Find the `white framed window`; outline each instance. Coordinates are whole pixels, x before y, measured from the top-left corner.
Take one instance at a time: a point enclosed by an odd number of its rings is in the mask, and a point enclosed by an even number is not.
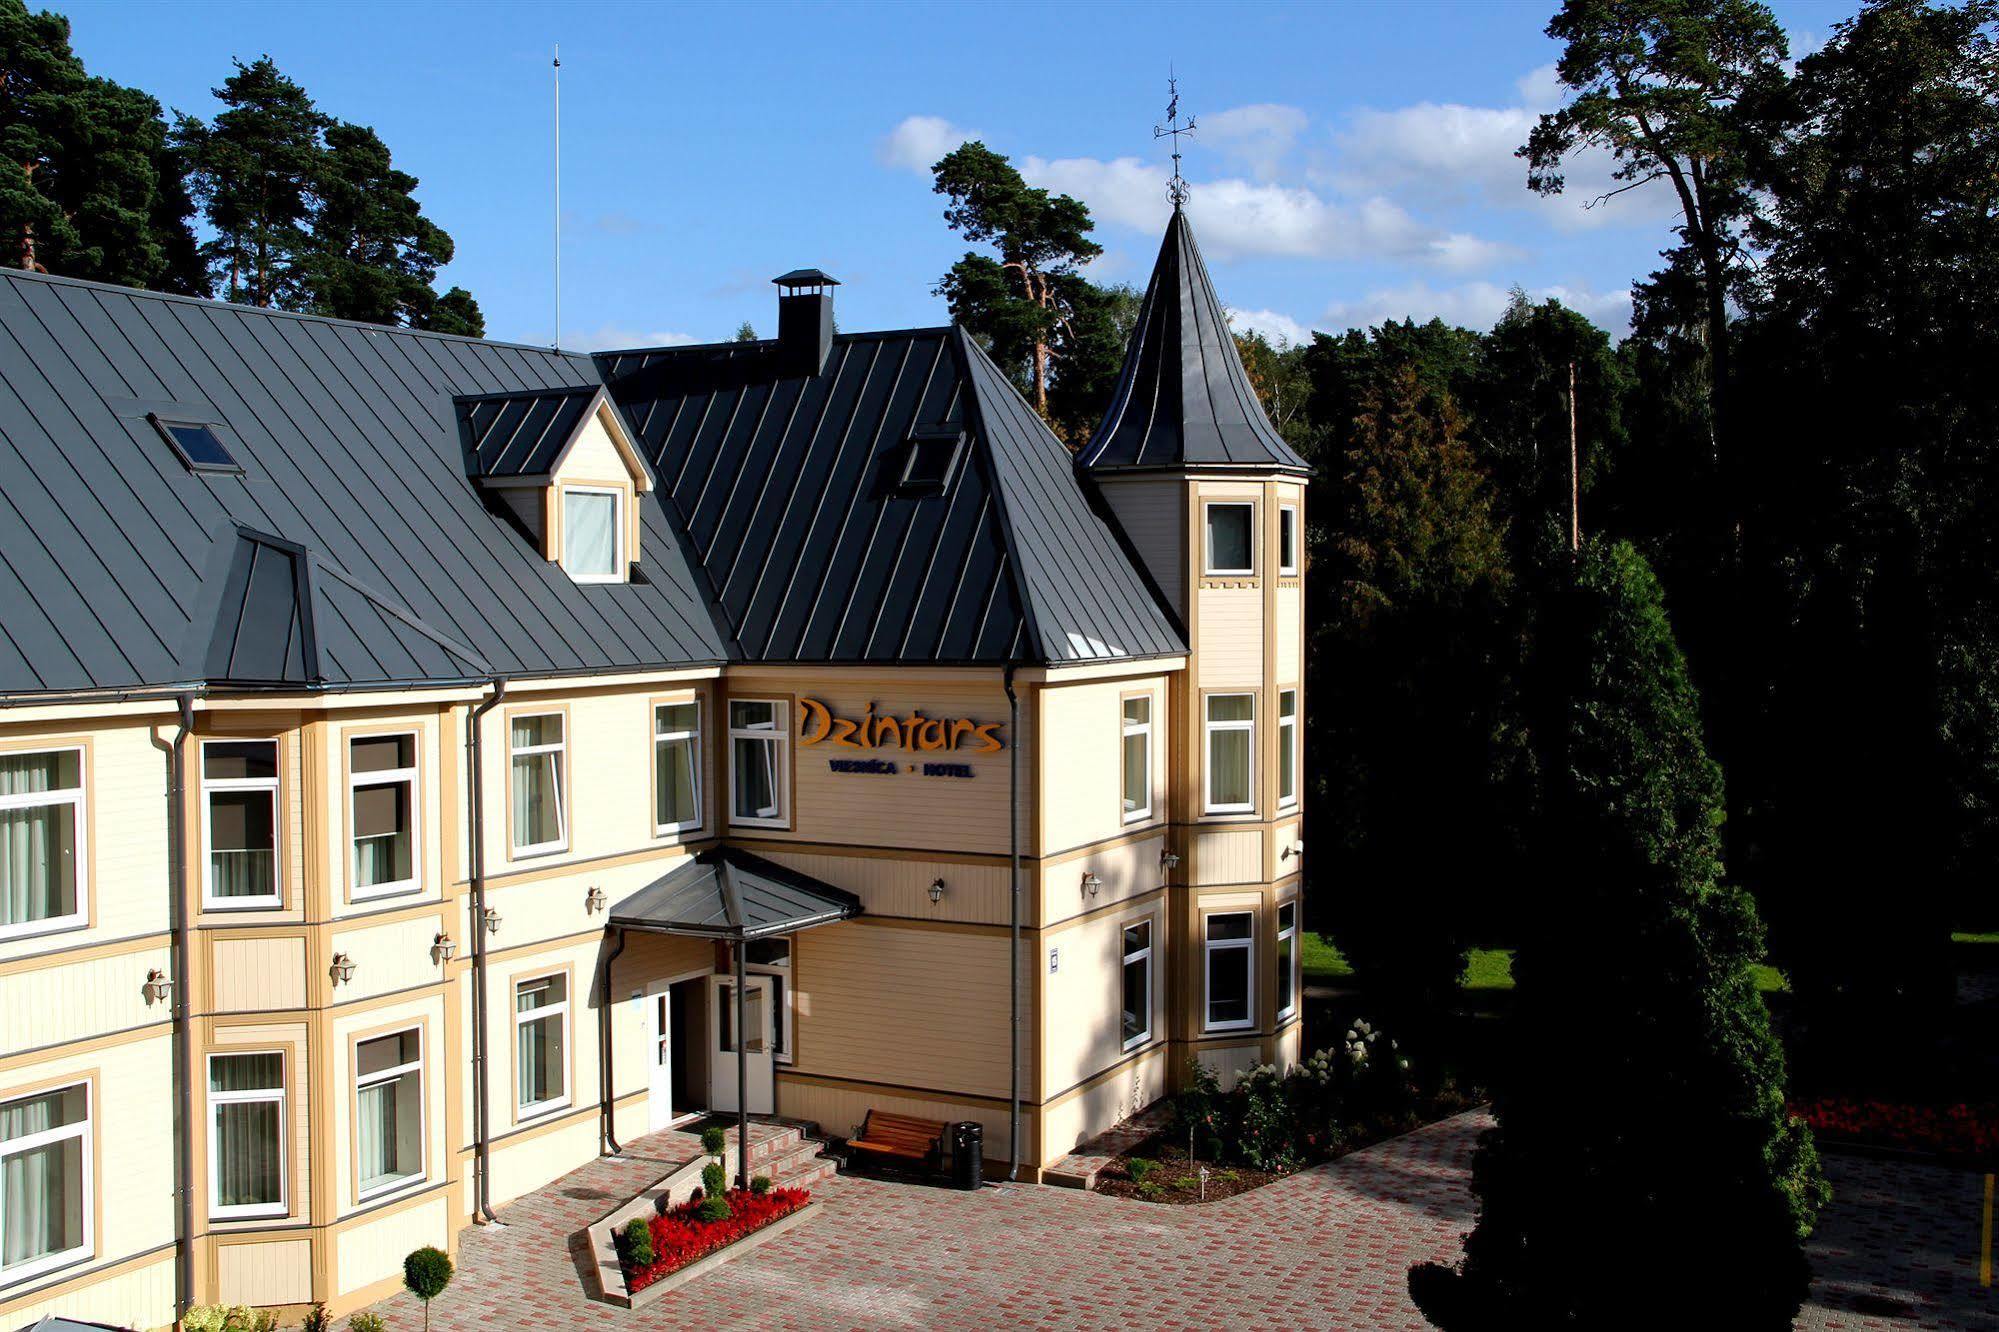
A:
[[[356,1175],[358,1198],[366,1199],[388,1193],[425,1177],[425,1124],[422,1029],[412,1028],[361,1041],[356,1045],[357,1139]]]
[[[1279,575],[1296,575],[1299,571],[1299,533],[1298,529],[1299,511],[1295,505],[1282,505],[1279,509]]]
[[[620,582],[624,580],[624,549],[623,492],[614,488],[564,487],[562,491],[562,565],[573,581],[581,583]]]
[[[514,988],[514,1017],[516,1040],[517,1113],[522,1118],[569,1105],[566,1075],[569,1017],[569,983],[567,974],[559,973],[518,981]]]
[[[511,821],[511,844],[515,855],[557,852],[567,847],[566,813],[563,790],[566,748],[565,715],[558,712],[512,716],[509,725],[512,812]]]
[[[1150,916],[1125,922],[1121,930],[1121,1025],[1122,1049],[1128,1051],[1146,1043],[1151,1038],[1153,1022],[1152,966],[1154,922]]]
[[[94,1214],[90,1087],[87,1082],[43,1091],[0,1103],[0,1284],[7,1284],[87,1258],[92,1251]]]
[[[1280,1019],[1289,1018],[1296,1010],[1300,959],[1297,937],[1296,901],[1280,903],[1277,909],[1277,1014]]]
[[[794,1061],[789,1035],[791,1021],[793,941],[789,936],[749,940],[744,944],[746,972],[768,977],[770,983],[773,1039],[772,1050],[776,1061],[787,1063]]]
[[[210,1216],[219,1219],[280,1216],[287,1214],[286,1185],[284,1060],[280,1051],[215,1054],[208,1056]]]
[[[662,835],[698,829],[702,823],[701,791],[700,702],[697,698],[684,702],[659,704],[654,707],[654,776],[655,832]]]
[[[417,736],[414,732],[349,738],[349,765],[352,877],[352,899],[362,900],[418,891],[419,877]]]
[[[1255,573],[1254,504],[1248,501],[1234,502],[1210,501],[1204,505],[1206,534],[1204,572],[1210,575],[1251,575]]]
[[[207,864],[204,882],[204,905],[211,908],[269,907],[283,904],[276,836],[279,794],[278,747],[276,740],[204,741],[201,747],[202,818]]]
[[[1207,694],[1204,705],[1206,737],[1205,812],[1212,813],[1249,812],[1255,809],[1255,695],[1248,693]]]
[[[788,771],[788,704],[785,700],[731,699],[728,704],[728,727],[730,750],[731,822],[746,826],[785,827]]]
[[[1253,990],[1254,966],[1254,912],[1247,911],[1213,913],[1204,917],[1204,1028],[1209,1032],[1254,1027],[1255,1018]]]
[[[81,747],[0,754],[0,940],[79,926],[85,924],[86,846],[84,815],[84,759]]]
[[[1278,803],[1280,807],[1296,806],[1299,797],[1298,692],[1295,688],[1280,691],[1278,699]]]
[[[1152,782],[1152,695],[1139,695],[1124,698],[1122,708],[1122,797],[1123,821],[1130,824],[1151,817]]]

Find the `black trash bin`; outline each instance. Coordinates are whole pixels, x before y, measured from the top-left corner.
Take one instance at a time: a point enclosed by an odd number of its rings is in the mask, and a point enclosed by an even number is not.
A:
[[[983,1186],[983,1125],[977,1122],[965,1121],[954,1124],[952,1135],[952,1168],[954,1185],[959,1189],[976,1190]]]

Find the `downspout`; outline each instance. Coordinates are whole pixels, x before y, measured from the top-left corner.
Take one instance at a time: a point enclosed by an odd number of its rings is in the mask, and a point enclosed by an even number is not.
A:
[[[1009,1181],[1018,1181],[1020,1158],[1020,981],[1021,915],[1019,817],[1019,700],[1013,683],[1018,663],[1009,662],[1004,669],[1003,686],[1009,703],[1009,867],[1011,926],[1009,967],[1010,1026]]]
[[[180,1130],[176,1135],[176,1167],[180,1241],[177,1253],[176,1316],[183,1317],[193,1305],[195,1276],[195,1208],[192,1151],[193,1117],[193,1080],[189,1062],[191,1052],[190,933],[185,867],[187,848],[185,809],[186,771],[186,743],[193,727],[193,693],[184,691],[175,695],[179,724],[171,747],[169,808],[170,850],[169,881],[172,896],[171,1019],[175,1101]]]
[[[507,677],[495,674],[490,681],[494,693],[471,711],[468,740],[470,772],[470,853],[471,893],[469,928],[472,938],[472,1054],[475,1149],[475,1221],[499,1225],[490,1203],[490,1175],[489,1090],[487,1084],[487,1022],[485,833],[484,828],[482,718],[507,696]]]
[[[614,963],[626,945],[626,930],[615,925],[610,927],[615,935],[604,959],[599,1019],[601,1086],[602,1103],[600,1136],[608,1157],[621,1157],[622,1149],[614,1136],[614,1086],[612,1014],[613,1006],[612,980]]]

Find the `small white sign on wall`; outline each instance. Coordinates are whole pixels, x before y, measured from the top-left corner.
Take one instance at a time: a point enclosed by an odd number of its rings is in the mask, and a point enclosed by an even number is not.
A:
[[[1049,970],[1050,974],[1058,973],[1060,968],[1060,947],[1050,947],[1049,952]]]

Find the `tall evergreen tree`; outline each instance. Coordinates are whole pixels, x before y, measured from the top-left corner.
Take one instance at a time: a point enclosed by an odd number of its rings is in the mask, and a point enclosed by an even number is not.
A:
[[[323,151],[320,136],[331,123],[299,85],[284,75],[267,54],[249,65],[237,60],[235,73],[211,93],[226,106],[209,125],[183,114],[177,121],[173,141],[188,163],[192,191],[216,237],[202,246],[202,255],[229,300],[289,309],[302,308],[308,299],[307,275],[302,266]]]
[[[420,308],[413,314],[412,325],[420,329],[477,338],[485,337],[485,322],[478,303],[466,289],[455,285]]]
[[[145,93],[88,75],[69,45],[69,21],[53,12],[30,12],[22,0],[0,0],[0,159],[8,168],[0,171],[0,264],[126,285],[192,290],[183,257],[192,242],[184,210],[175,207],[181,195],[176,162],[165,150],[166,131],[157,102]]]
[[[372,128],[335,122],[325,129],[323,150],[315,159],[309,188],[316,203],[298,260],[306,308],[316,313],[380,324],[416,323],[438,300],[431,285],[439,266],[451,261],[452,238],[425,216],[414,195],[418,179],[393,167],[389,150]]]
[[[1750,971],[1761,952],[1761,929],[1749,896],[1721,878],[1722,777],[1703,747],[1698,703],[1651,571],[1631,545],[1596,539],[1575,560],[1552,556],[1538,607],[1529,714],[1542,787],[1540,881],[1523,906],[1510,1056],[1500,1068],[1493,1104],[1498,1124],[1482,1138],[1473,1169],[1480,1211],[1459,1268],[1417,1267],[1410,1289],[1431,1322],[1445,1329],[1519,1327],[1788,1329],[1810,1285],[1802,1243],[1827,1195],[1808,1131],[1784,1109],[1784,1061]],[[1633,1281],[1633,1258],[1673,1279]]]

